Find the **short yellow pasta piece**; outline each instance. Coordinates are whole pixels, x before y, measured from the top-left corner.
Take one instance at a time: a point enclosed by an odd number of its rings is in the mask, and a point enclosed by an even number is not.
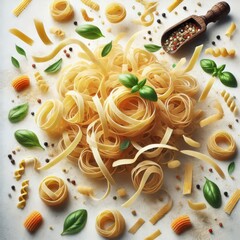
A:
[[[25,220],[23,225],[24,225],[25,228],[30,232],[35,232],[40,226],[43,220],[43,218],[40,212],[36,211],[34,211],[30,213]]]
[[[218,56],[227,57],[234,57],[235,55],[235,50],[233,49],[228,50],[224,47],[222,48],[208,48],[205,50],[205,54],[210,54],[215,57],[220,57]]]
[[[61,29],[57,27],[53,27],[51,28],[50,29],[50,33],[54,34],[55,36],[61,39],[63,39],[65,36],[65,32]]]
[[[226,212],[229,216],[238,202],[240,198],[240,189],[237,189],[231,196],[229,200],[225,206],[224,208],[225,214]]]
[[[26,206],[26,202],[28,195],[29,180],[26,180],[22,182],[21,194],[19,197],[17,207],[22,209]]]
[[[191,221],[188,215],[183,215],[181,216],[180,216],[172,221],[171,226],[172,229],[175,233],[179,235],[188,229],[192,227]]]
[[[123,21],[126,16],[126,11],[125,7],[122,4],[114,2],[109,4],[108,4],[105,11],[106,17],[107,18],[109,22],[114,23],[118,23],[122,21]]]
[[[161,231],[158,229],[151,234],[145,238],[143,239],[146,240],[153,240],[157,238],[157,237],[161,235]]]
[[[32,0],[22,0],[22,2],[13,10],[13,14],[17,17],[21,14],[30,3]]]
[[[42,76],[41,76],[39,72],[36,72],[34,75],[38,86],[40,90],[44,93],[46,93],[48,91],[49,87],[49,86],[46,81],[47,80],[44,80]]]
[[[206,204],[201,202],[197,203],[193,202],[190,200],[188,200],[188,204],[191,209],[196,210],[202,210],[206,208]]]
[[[238,108],[235,102],[233,97],[231,97],[230,93],[229,93],[225,90],[224,89],[221,93],[221,95],[229,108],[231,112],[233,112],[235,116],[238,112]]]
[[[231,38],[234,33],[236,29],[236,25],[233,21],[227,30],[225,34],[227,37]]]
[[[34,42],[33,39],[32,39],[25,34],[19,30],[15,28],[10,28],[12,29],[9,29],[10,34],[11,33],[23,41],[29,45],[33,45]]]
[[[81,13],[84,20],[88,22],[91,22],[95,19],[90,17],[89,16],[86,10],[85,9],[81,9]]]
[[[140,217],[128,231],[129,233],[134,234],[138,231],[138,230],[145,222],[145,220],[141,218]]]
[[[49,45],[52,44],[51,40],[49,39],[47,35],[43,24],[42,21],[40,21],[36,19],[34,19],[34,21],[35,27],[40,38],[45,45]]]
[[[26,89],[30,86],[30,80],[28,76],[26,75],[22,75],[20,76],[19,76],[15,79],[12,81],[12,87],[16,90],[14,91],[20,92]]]
[[[92,9],[96,11],[99,11],[100,7],[98,3],[91,0],[81,0],[81,2]]]

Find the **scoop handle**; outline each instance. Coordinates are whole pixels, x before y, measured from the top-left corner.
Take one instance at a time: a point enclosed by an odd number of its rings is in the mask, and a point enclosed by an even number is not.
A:
[[[205,16],[201,16],[204,21],[206,25],[211,22],[215,22],[221,18],[222,18],[228,15],[230,11],[230,7],[228,3],[223,1],[221,2],[219,2],[212,7],[206,14]]]

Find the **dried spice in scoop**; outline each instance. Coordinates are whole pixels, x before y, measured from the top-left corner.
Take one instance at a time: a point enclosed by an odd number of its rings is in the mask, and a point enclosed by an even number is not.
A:
[[[200,31],[200,26],[197,24],[193,22],[185,22],[185,23],[181,25],[178,29],[171,33],[167,39],[165,40],[164,45],[167,52],[175,51],[178,47],[180,47],[183,43],[189,39],[199,31]]]

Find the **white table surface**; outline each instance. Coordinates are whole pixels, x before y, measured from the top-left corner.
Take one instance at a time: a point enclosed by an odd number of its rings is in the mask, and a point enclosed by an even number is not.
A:
[[[157,200],[158,195],[150,196],[142,195],[129,209],[125,209],[120,206],[126,199],[113,200],[117,187],[126,187],[130,197],[134,191],[130,179],[120,176],[117,180],[117,185],[113,187],[109,196],[103,201],[95,202],[79,194],[74,186],[68,183],[70,195],[69,200],[62,208],[55,209],[46,206],[40,199],[38,193],[38,185],[44,177],[52,174],[64,179],[68,177],[76,180],[77,184],[86,185],[97,187],[99,196],[105,191],[105,183],[97,183],[82,176],[79,169],[64,159],[60,164],[48,170],[37,173],[31,168],[27,168],[22,179],[30,179],[29,196],[25,209],[21,210],[16,207],[22,181],[17,181],[13,178],[13,174],[20,160],[27,156],[36,156],[43,162],[54,149],[50,147],[43,151],[35,149],[31,150],[21,147],[21,151],[12,157],[17,161],[14,167],[8,159],[8,154],[19,146],[14,137],[14,131],[21,128],[27,128],[35,131],[39,137],[41,144],[45,141],[57,143],[57,140],[49,139],[47,135],[37,127],[30,112],[35,112],[39,106],[36,99],[40,96],[18,94],[12,89],[11,84],[12,79],[22,72],[30,75],[33,88],[37,88],[34,81],[31,55],[43,55],[49,52],[54,46],[44,46],[37,35],[33,22],[33,17],[42,20],[49,35],[56,45],[58,41],[49,32],[50,27],[59,26],[66,31],[67,37],[80,38],[75,32],[74,20],[81,24],[83,20],[80,13],[80,8],[84,7],[80,0],[70,0],[75,10],[75,17],[73,21],[61,25],[53,21],[49,13],[49,0],[33,0],[24,12],[17,18],[12,13],[12,9],[21,1],[15,0],[1,0],[0,16],[1,20],[0,35],[0,54],[1,58],[0,69],[1,121],[0,134],[0,162],[0,240],[10,240],[49,239],[53,240],[64,239],[102,239],[97,233],[94,226],[96,217],[99,212],[107,208],[120,210],[125,218],[127,230],[138,218],[131,215],[131,210],[135,209],[140,217],[144,218],[147,222],[134,236],[126,232],[120,239],[141,239],[159,228],[163,234],[158,239],[172,240],[181,239],[212,239],[221,240],[225,239],[238,240],[240,231],[239,216],[240,206],[237,205],[231,216],[224,214],[223,207],[228,199],[223,194],[226,190],[230,195],[240,184],[239,170],[240,172],[239,155],[235,157],[236,167],[234,174],[235,181],[229,177],[227,171],[228,162],[219,163],[226,175],[226,180],[221,180],[216,173],[209,173],[208,169],[210,166],[194,159],[193,194],[189,197],[183,196],[181,192],[175,190],[176,184],[182,188],[183,181],[179,182],[174,176],[183,174],[183,167],[177,170],[170,171],[165,168],[165,186],[174,200],[174,205],[171,211],[160,221],[154,226],[148,221],[149,217],[159,209],[163,204]],[[127,37],[122,41],[123,45],[132,33],[144,29],[144,36],[150,37],[146,31],[152,30],[153,43],[160,45],[161,33],[175,23],[191,14],[204,15],[218,0],[209,1],[203,0],[185,0],[173,13],[168,13],[166,9],[171,1],[163,0],[159,1],[158,10],[162,21],[160,25],[156,23],[148,28],[144,28],[131,22],[132,19],[138,18],[137,12],[144,10],[141,5],[132,0],[120,0],[127,8],[127,18],[119,24],[115,25],[108,23],[104,13],[105,5],[111,1],[98,0],[102,7],[100,13],[90,12],[95,19],[93,23],[99,26],[106,35],[106,39],[102,39],[91,42],[91,47],[98,44],[107,42],[120,32],[127,31]],[[202,53],[202,57],[213,59],[219,64],[227,63],[227,70],[233,72],[240,84],[239,58],[240,52],[239,40],[240,32],[238,28],[231,41],[224,35],[232,20],[239,26],[240,21],[239,6],[239,0],[227,0],[231,7],[230,16],[217,23],[209,25],[207,33],[193,44],[189,48],[184,54],[188,59],[196,45],[203,43],[205,48],[212,46],[211,41],[215,40],[217,47],[235,48],[238,55],[233,59],[220,57],[215,59]],[[215,124],[198,131],[195,136],[200,140],[203,146],[199,151],[206,153],[206,140],[210,133],[217,129],[225,129],[233,135],[239,148],[239,142],[240,126],[220,96],[219,91],[225,89],[234,95],[239,107],[239,88],[233,89],[225,87],[219,81],[214,84],[209,97],[203,108],[212,113],[209,105],[217,98],[222,104],[225,114],[224,118]],[[219,185],[222,192],[223,204],[220,209],[214,209],[207,204],[207,209],[200,212],[195,212],[187,207],[187,198],[196,201],[204,201],[202,191],[197,190],[195,186],[198,182],[202,187],[204,183],[204,176],[208,177]],[[78,234],[71,236],[60,236],[65,217],[71,212],[80,208],[88,209],[88,220],[85,228]],[[193,228],[180,236],[176,236],[171,230],[170,225],[172,219],[184,213],[189,214],[193,224]],[[36,233],[32,235],[25,230],[22,224],[25,218],[33,209],[41,212],[44,218],[44,223]],[[26,119],[20,123],[12,124],[7,119],[9,109],[27,100],[30,105],[30,110]],[[18,28],[29,35],[35,40],[35,44],[31,47],[27,45],[9,33],[8,29],[14,27]],[[198,64],[191,73],[195,76],[202,86],[208,81],[209,75],[203,72]],[[41,96],[42,101],[55,95],[55,84],[57,75],[46,78],[51,84],[50,91],[45,97]],[[159,58],[168,60],[171,64],[176,62],[183,55],[171,56],[156,54]],[[15,50],[15,43],[26,50],[28,58],[18,55]],[[11,63],[11,56],[17,57],[21,64],[21,70],[16,70]],[[44,70],[49,63],[37,64],[38,71]],[[76,56],[64,61],[64,66],[76,60]],[[134,45],[142,46],[144,42],[141,37]],[[62,172],[63,167],[70,170],[68,174]],[[208,233],[208,228],[213,228],[213,236]],[[161,15],[164,11],[168,15],[165,20]],[[112,33],[107,33],[106,28],[112,27]],[[77,55],[78,49],[75,45],[73,54]],[[13,184],[17,187],[15,192],[10,189]],[[219,34],[222,38],[219,42],[215,36]],[[223,223],[224,229],[218,226],[219,221]],[[205,170],[200,172],[200,165],[204,166]],[[232,124],[233,130],[228,128],[228,124]],[[201,2],[202,7],[197,6],[197,2]],[[187,6],[187,11],[183,11],[183,6]],[[10,192],[12,198],[7,197]],[[133,4],[137,9],[132,9]],[[156,28],[158,33],[153,33]],[[85,40],[86,44],[91,41]],[[52,226],[53,230],[48,229]],[[178,14],[174,14],[176,10]]]

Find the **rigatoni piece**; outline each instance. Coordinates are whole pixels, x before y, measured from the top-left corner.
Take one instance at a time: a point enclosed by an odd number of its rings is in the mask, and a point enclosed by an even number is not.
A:
[[[138,230],[145,222],[145,220],[141,218],[140,217],[128,231],[129,233],[134,234],[138,231]]]
[[[188,229],[192,227],[191,221],[188,215],[183,215],[181,216],[180,216],[172,221],[171,226],[172,229],[175,233],[179,235]]]
[[[193,170],[193,166],[192,162],[188,162],[187,164],[186,162],[185,169],[184,180],[183,191],[183,195],[191,194],[192,188],[192,182]]]
[[[238,202],[240,198],[240,189],[237,189],[232,195],[227,203],[224,208],[225,214],[226,212],[229,216]]]
[[[29,232],[33,232],[37,230],[41,224],[43,220],[43,218],[40,212],[36,211],[34,211],[29,215],[28,216],[24,222],[24,226]]]

